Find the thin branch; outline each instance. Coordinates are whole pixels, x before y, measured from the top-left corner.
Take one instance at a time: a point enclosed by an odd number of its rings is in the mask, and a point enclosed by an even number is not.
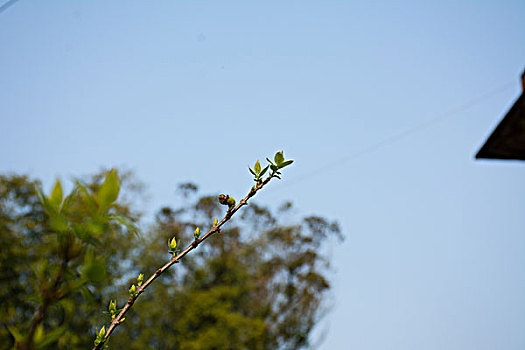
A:
[[[59,287],[61,283],[69,262],[69,258],[67,252],[61,263],[60,267],[55,276],[50,290],[46,290],[45,287],[42,291],[43,295],[43,301],[34,317],[33,317],[25,343],[19,345],[19,348],[24,349],[31,349],[33,344],[33,338],[37,328],[44,320],[48,308],[54,301],[58,300],[57,296],[57,292]]]
[[[124,316],[133,305],[138,298],[147,288],[153,281],[161,275],[174,264],[179,262],[183,257],[198,246],[199,244],[212,235],[220,231],[221,226],[228,222],[235,213],[243,206],[248,204],[248,200],[252,197],[272,179],[275,175],[272,174],[262,181],[258,182],[242,200],[233,208],[230,207],[221,221],[217,225],[213,227],[200,238],[195,240],[177,255],[172,257],[167,263],[158,269],[139,287],[137,289],[135,294],[129,298],[127,302],[120,312],[112,321],[106,332],[104,339],[97,345],[93,347],[93,350],[97,350],[102,349],[103,346],[108,340],[113,331],[120,325]]]

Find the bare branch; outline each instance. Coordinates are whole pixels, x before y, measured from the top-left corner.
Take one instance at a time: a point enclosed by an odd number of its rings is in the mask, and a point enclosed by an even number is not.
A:
[[[134,295],[130,297],[125,305],[120,312],[112,321],[110,325],[107,329],[104,338],[100,343],[93,347],[93,350],[100,350],[108,340],[113,331],[120,325],[124,316],[143,292],[144,292],[153,281],[161,275],[174,264],[179,262],[184,256],[194,249],[198,247],[199,244],[212,235],[220,231],[220,229],[225,223],[229,221],[234,214],[243,206],[248,204],[248,200],[252,197],[269,182],[274,177],[278,177],[272,174],[262,181],[257,182],[257,184],[251,188],[250,192],[235,206],[229,208],[221,221],[202,236],[191,243],[181,252],[177,255],[172,257],[167,263],[158,269],[139,287],[137,289]]]

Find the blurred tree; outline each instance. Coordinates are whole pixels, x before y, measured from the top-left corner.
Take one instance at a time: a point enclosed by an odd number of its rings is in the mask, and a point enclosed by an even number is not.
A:
[[[59,182],[48,197],[39,192],[40,183],[25,176],[0,176],[0,341],[0,349],[68,349],[92,347],[95,327],[108,320],[102,313],[112,298],[120,308],[129,296],[127,289],[139,272],[149,275],[169,258],[165,241],[174,235],[185,243],[192,242],[195,227],[209,227],[214,217],[220,217],[226,208],[219,205],[216,196],[196,197],[197,187],[188,183],[180,187],[185,205],[176,209],[162,208],[147,233],[138,238],[130,234],[140,216],[122,196],[116,201],[119,187],[115,172],[106,171],[76,185],[69,196],[64,196]],[[250,203],[228,226],[156,281],[128,313],[125,327],[120,327],[108,344],[114,349],[294,349],[307,347],[310,333],[321,316],[329,286],[326,277],[329,267],[326,251],[327,243],[331,237],[341,238],[338,225],[319,217],[309,217],[296,221],[287,204],[277,212]],[[129,189],[137,189],[131,176],[124,176],[122,186]]]
[[[324,299],[330,287],[326,278],[329,262],[323,253],[331,236],[341,238],[338,226],[319,217],[308,217],[293,223],[293,215],[285,215],[290,206],[286,205],[277,213],[251,203],[222,233],[212,237],[156,283],[135,306],[126,323],[110,340],[111,347],[134,349],[295,349],[307,347],[311,330],[320,318]],[[155,224],[134,256],[136,272],[152,273],[165,259],[159,252],[166,251],[165,241],[174,234],[184,242],[192,242],[194,227],[207,227],[224,209],[218,204],[217,196],[204,196],[181,208],[162,208],[157,215]],[[183,184],[182,189],[197,188]]]
[[[129,237],[133,229],[132,222],[138,220],[138,214],[131,211],[127,204],[115,202],[119,192],[120,182],[115,171],[106,171],[93,177],[85,184],[78,181],[69,195],[64,196],[61,183],[57,181],[51,193],[47,196],[40,190],[40,182],[25,176],[0,176],[0,282],[0,348],[35,349],[58,348],[66,349],[89,347],[93,341],[87,337],[86,330],[92,328],[98,317],[98,306],[112,287],[116,278],[120,278],[119,265],[126,261],[131,244]]]

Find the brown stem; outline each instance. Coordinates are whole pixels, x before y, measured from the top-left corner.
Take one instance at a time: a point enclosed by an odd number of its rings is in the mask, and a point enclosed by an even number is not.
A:
[[[120,323],[123,317],[132,306],[137,299],[156,278],[158,277],[174,264],[179,262],[182,258],[206,239],[215,233],[220,231],[220,227],[230,220],[233,215],[243,206],[248,204],[248,200],[252,197],[273,178],[269,175],[264,181],[260,182],[250,190],[250,191],[234,208],[229,208],[222,220],[217,225],[213,227],[200,238],[196,240],[189,245],[181,252],[177,255],[173,257],[164,265],[158,269],[136,290],[136,294],[129,298],[127,302],[120,312],[112,321],[106,332],[104,340],[97,345],[93,347],[93,350],[100,350],[109,338],[111,334]]]

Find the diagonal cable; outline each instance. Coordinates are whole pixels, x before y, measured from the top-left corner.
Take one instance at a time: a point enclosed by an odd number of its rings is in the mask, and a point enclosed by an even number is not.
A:
[[[331,161],[309,172],[290,180],[287,184],[281,184],[281,188],[292,185],[323,172],[341,165],[349,161],[374,152],[380,149],[388,146],[413,134],[417,133],[469,109],[474,106],[481,103],[490,98],[504,91],[515,85],[515,81],[510,81],[495,89],[484,94],[480,95],[437,116],[412,127],[401,131],[353,153],[344,156],[336,160]],[[271,188],[266,192],[271,192]]]
[[[7,9],[13,5],[20,0],[8,0],[8,1],[4,3],[4,4],[0,6],[0,14],[7,10]]]

